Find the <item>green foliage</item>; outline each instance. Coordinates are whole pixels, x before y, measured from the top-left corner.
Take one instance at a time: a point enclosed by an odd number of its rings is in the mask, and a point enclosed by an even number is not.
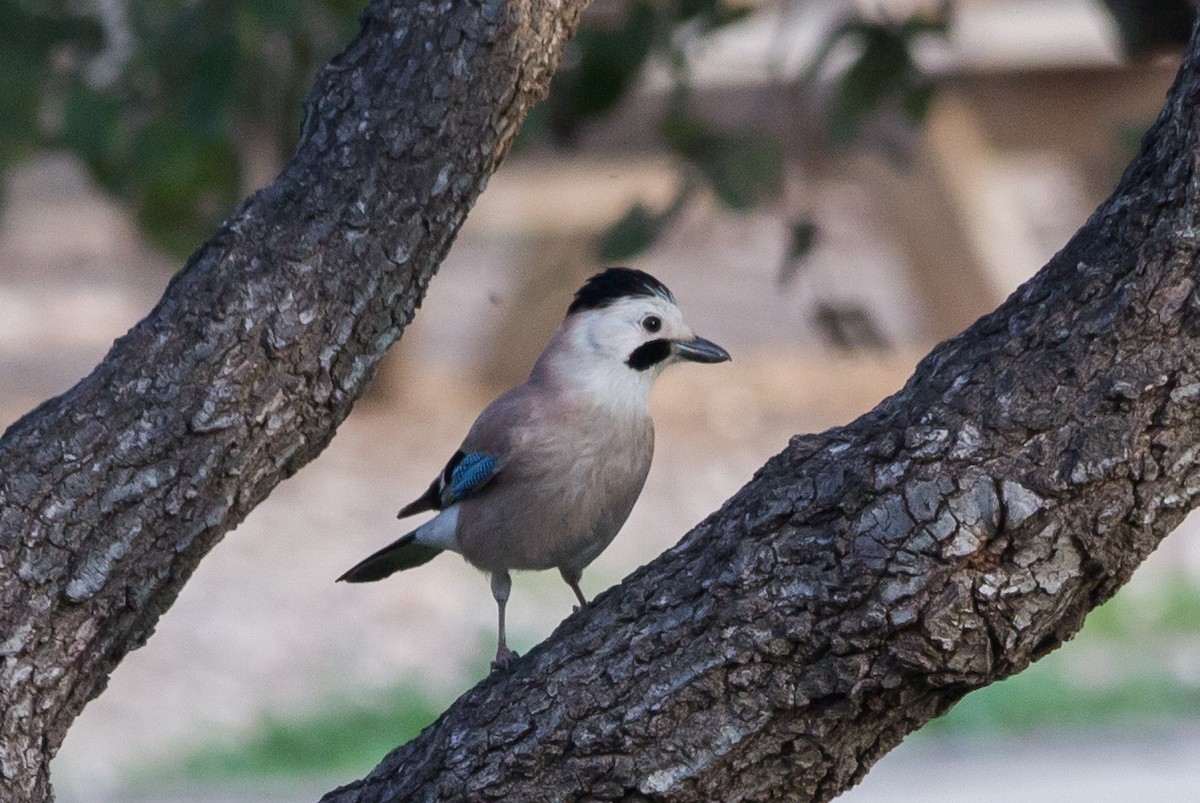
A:
[[[79,155],[100,185],[127,203],[152,241],[178,255],[188,252],[220,222],[263,170],[276,168],[295,145],[303,96],[317,68],[353,35],[361,0],[305,0],[287,5],[274,0],[209,0],[190,4],[172,0],[125,0],[119,19],[101,20],[98,5],[0,0],[0,125],[0,170],[37,146],[65,147]],[[707,188],[723,207],[740,213],[760,208],[778,199],[784,176],[783,144],[750,121],[736,130],[719,130],[690,108],[691,80],[686,52],[690,44],[747,16],[752,6],[733,0],[626,0],[606,13],[586,15],[553,83],[549,99],[530,118],[523,141],[542,132],[561,144],[573,142],[583,128],[616,108],[630,94],[651,61],[666,66],[673,81],[662,130],[663,143],[679,158],[682,185]],[[913,38],[945,26],[912,19],[895,25],[854,21],[835,31],[819,62],[838,42],[858,42],[861,49],[853,65],[840,76],[829,125],[838,142],[852,138],[864,117],[882,103],[898,101],[915,120],[923,117],[932,89],[915,68],[907,50]],[[606,260],[629,258],[652,246],[683,208],[674,202],[664,210],[633,207],[598,240],[598,254]]]
[[[724,207],[743,213],[777,196],[783,180],[783,148],[774,138],[758,130],[719,132],[689,110],[690,79],[684,50],[688,42],[742,19],[749,13],[749,7],[721,0],[626,0],[619,16],[596,20],[586,16],[553,81],[548,101],[526,122],[525,143],[542,133],[549,133],[557,144],[570,144],[585,125],[613,111],[633,87],[652,58],[669,67],[676,85],[662,131],[663,141],[681,161],[683,181],[690,199],[697,180],[702,181]],[[640,204],[631,207],[597,239],[596,252],[599,259],[609,261],[632,258],[653,245],[682,209],[676,201],[660,212]]]
[[[890,103],[903,110],[912,122],[919,124],[924,121],[934,89],[933,81],[917,66],[911,52],[913,44],[919,37],[932,34],[946,35],[947,17],[936,19],[914,17],[900,23],[853,20],[836,29],[829,37],[811,67],[811,76],[824,68],[839,45],[850,44],[858,50],[851,63],[835,80],[828,119],[828,134],[834,144],[852,143],[868,116]]]
[[[604,262],[619,262],[641,253],[650,247],[660,236],[669,220],[667,214],[655,213],[643,204],[637,203],[603,233],[599,239],[597,246],[597,257]]]
[[[792,280],[798,274],[806,259],[816,244],[818,233],[817,224],[810,218],[804,217],[790,221],[789,228],[788,246],[783,258],[779,273],[779,280],[781,284],[785,284]]]
[[[645,0],[629,0],[622,20],[600,33],[584,27],[579,36],[578,65],[552,87],[550,102],[555,122],[553,128],[560,142],[570,142],[585,121],[611,111],[628,91],[647,62],[655,58],[670,69],[675,81],[662,130],[662,141],[679,160],[682,173],[689,179],[698,177],[723,207],[739,214],[766,207],[780,197],[785,174],[784,149],[778,139],[750,121],[737,131],[719,131],[690,109],[691,84],[684,50],[689,38],[707,34],[742,18],[749,9],[712,0],[690,0],[653,4]],[[832,79],[833,90],[827,120],[829,139],[840,146],[855,141],[865,121],[884,108],[897,108],[918,126],[926,117],[936,85],[919,69],[910,51],[921,36],[946,34],[949,5],[932,17],[917,16],[899,21],[870,21],[856,17],[835,29],[827,38],[802,82],[811,84],[840,47],[854,48],[852,63]],[[637,205],[612,224],[598,240],[597,255],[602,260],[635,256],[654,244],[676,215]],[[797,228],[780,276],[785,280],[794,274],[817,235],[813,221]],[[598,77],[593,61],[610,65],[602,91],[594,86],[584,93],[592,102],[585,102],[575,95],[591,85],[583,76]],[[619,50],[628,56],[622,61],[615,55]]]
[[[927,724],[920,733],[932,737],[966,734],[991,735],[1022,732],[1041,727],[1092,727],[1150,720],[1192,718],[1200,714],[1200,687],[1185,683],[1165,672],[1149,672],[1124,676],[1113,682],[1093,686],[1082,685],[1066,673],[1061,655],[1053,655],[1017,675],[972,693],[945,715]]]
[[[219,223],[262,171],[278,165],[294,147],[303,97],[317,68],[353,35],[363,0],[202,0],[123,0],[128,54],[94,4],[52,0],[0,0],[0,171],[37,147],[64,147],[80,155],[99,184],[130,204],[150,239],[179,255],[191,249]],[[778,199],[784,172],[783,145],[751,120],[737,130],[718,131],[690,108],[689,44],[746,17],[754,6],[737,0],[623,0],[585,15],[555,77],[548,100],[532,112],[522,133],[522,143],[548,133],[558,144],[572,143],[586,126],[617,108],[652,61],[666,68],[675,84],[667,99],[662,141],[678,158],[683,183],[705,185],[725,208],[740,212],[763,208]],[[936,86],[916,65],[911,48],[920,37],[946,34],[949,2],[935,15],[880,21],[852,18],[828,35],[803,82],[829,70],[834,52],[851,52],[848,66],[831,77],[833,91],[827,121],[830,140],[843,145],[856,140],[864,122],[881,109],[900,110],[916,125],[924,121]],[[1106,0],[1134,51],[1185,40],[1193,14],[1187,1],[1168,3],[1170,14],[1148,14],[1143,3]],[[596,242],[600,258],[628,258],[650,247],[680,212],[674,205],[659,211],[640,206],[629,210]],[[102,60],[117,64],[111,75],[95,69]],[[815,229],[794,241],[811,243]],[[790,255],[784,269],[800,262]]]
[[[782,189],[784,173],[783,148],[776,139],[761,131],[720,132],[710,128],[704,120],[684,114],[670,115],[663,127],[663,138],[668,147],[685,165],[684,189],[666,209],[657,213],[638,203],[607,229],[598,240],[597,255],[603,261],[621,260],[638,255],[653,245],[674,220],[693,196],[697,183],[702,181],[725,208],[740,213],[748,212],[777,197]]]
[[[306,0],[298,4],[282,4],[274,0],[206,0],[200,3],[180,3],[173,0],[128,0],[124,24],[135,47],[126,52],[104,32],[90,4],[63,6],[75,11],[32,11],[17,0],[0,1],[0,166],[36,146],[65,147],[81,157],[98,183],[130,205],[150,240],[179,255],[188,252],[215,228],[249,187],[251,163],[260,158],[273,168],[295,145],[303,97],[315,72],[354,33],[359,3],[345,0]],[[101,76],[94,67],[100,57],[118,63],[113,75]]]
[[[1137,57],[1169,50],[1181,49],[1187,44],[1196,16],[1195,1],[1187,0],[1102,0],[1117,24],[1126,53],[1132,56]]]
[[[445,705],[414,689],[401,688],[369,705],[326,704],[321,710],[299,717],[270,717],[263,721],[248,738],[236,743],[226,741],[210,744],[185,757],[179,767],[160,768],[154,775],[180,774],[187,778],[276,777],[344,774],[348,776],[362,775],[375,766],[391,749],[412,739],[438,716]]]
[[[641,253],[653,245],[679,215],[693,197],[697,187],[696,181],[685,180],[680,186],[674,197],[663,210],[657,212],[640,203],[634,205],[618,221],[603,232],[597,240],[596,251],[601,261],[612,262],[621,261]]]
[[[13,0],[0,0],[0,80],[0,171],[40,145],[38,131],[41,92],[54,78],[51,56],[56,55],[61,61],[84,57],[98,50],[102,36],[99,26],[93,21],[74,18],[68,15],[55,3],[34,4]]]
[[[721,203],[733,211],[744,212],[779,194],[783,179],[783,155],[781,145],[772,137],[762,131],[719,132],[712,129],[701,119],[683,114],[669,116],[663,128],[664,140],[673,152],[696,167]]]
[[[625,0],[619,14],[600,17],[585,14],[575,37],[569,45],[553,81],[547,101],[535,111],[526,124],[534,133],[549,132],[559,144],[569,144],[586,124],[613,110],[633,88],[649,60],[654,57],[677,67],[684,63],[683,49],[687,39],[678,34],[686,26],[693,35],[707,34],[743,18],[750,9],[721,0]]]
[[[630,0],[619,24],[611,27],[583,24],[565,55],[563,68],[555,78],[546,110],[550,116],[550,128],[556,139],[563,142],[570,141],[584,123],[612,109],[631,87],[649,56],[660,20],[653,6],[643,0]]]

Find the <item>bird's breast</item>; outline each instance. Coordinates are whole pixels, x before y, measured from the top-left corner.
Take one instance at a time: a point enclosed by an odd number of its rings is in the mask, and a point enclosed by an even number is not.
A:
[[[595,412],[572,419],[568,425],[522,431],[510,456],[486,493],[462,503],[458,526],[458,540],[467,559],[484,570],[565,568],[579,570],[591,562],[612,540],[626,520],[644,485],[653,454],[653,428],[649,419],[619,420]]]

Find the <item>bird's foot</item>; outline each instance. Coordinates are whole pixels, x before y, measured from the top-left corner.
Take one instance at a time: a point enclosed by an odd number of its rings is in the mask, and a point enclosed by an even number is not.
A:
[[[495,659],[491,663],[491,671],[503,670],[507,670],[510,665],[520,655],[506,647],[498,648]]]

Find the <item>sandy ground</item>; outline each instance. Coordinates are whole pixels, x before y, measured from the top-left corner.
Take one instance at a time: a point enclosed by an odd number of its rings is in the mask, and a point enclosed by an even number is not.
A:
[[[53,769],[61,800],[76,803],[133,800],[124,782],[130,773],[199,740],[247,730],[266,712],[303,711],[330,698],[348,699],[404,683],[450,697],[476,680],[494,643],[494,609],[485,578],[451,555],[393,581],[367,586],[334,585],[333,579],[349,565],[403,532],[394,511],[425,488],[490,395],[464,366],[479,335],[451,337],[464,319],[489,315],[507,280],[476,270],[488,247],[464,235],[420,316],[398,348],[402,358],[385,373],[382,391],[361,404],[323,455],[281,486],[206,558],[145,647],[123,660],[102,697],[90,704],[72,728]],[[654,397],[659,446],[645,493],[620,537],[584,576],[583,587],[592,596],[662,551],[743,484],[793,433],[818,430],[849,420],[901,385],[917,353],[842,361],[824,353],[754,348],[754,338],[727,321],[705,331],[735,352],[733,365],[680,368],[665,377]],[[0,427],[84,374],[158,296],[170,266],[143,250],[119,211],[93,196],[61,162],[17,174],[10,188],[0,240]],[[1051,738],[993,745],[907,745],[885,759],[848,801],[1128,800],[1138,793],[1154,801],[1195,800],[1200,778],[1200,734],[1185,731],[1162,734]],[[509,608],[513,645],[522,651],[543,638],[571,609],[571,592],[553,575],[520,575]],[[248,790],[174,789],[143,801],[308,801],[330,786],[323,780],[315,785]],[[1181,533],[1170,540],[1159,563],[1194,562]],[[721,307],[709,299],[697,306],[711,316]]]

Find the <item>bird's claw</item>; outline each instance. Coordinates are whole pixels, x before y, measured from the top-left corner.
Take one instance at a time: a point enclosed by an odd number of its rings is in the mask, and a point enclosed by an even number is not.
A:
[[[507,670],[513,661],[520,656],[517,652],[504,648],[497,651],[496,657],[491,663],[491,671],[503,670]]]

